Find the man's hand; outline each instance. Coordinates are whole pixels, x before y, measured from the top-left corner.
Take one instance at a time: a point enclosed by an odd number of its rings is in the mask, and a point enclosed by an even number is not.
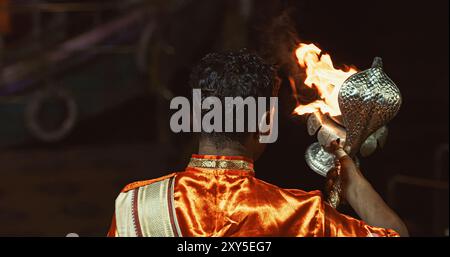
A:
[[[343,190],[345,198],[355,211],[368,225],[385,228],[389,228],[394,230],[402,236],[408,236],[408,231],[404,223],[398,216],[383,200],[380,196],[373,188],[370,183],[366,180],[354,162],[339,145],[339,141],[331,142],[330,150],[336,155],[341,166],[341,172],[343,181],[345,181]]]

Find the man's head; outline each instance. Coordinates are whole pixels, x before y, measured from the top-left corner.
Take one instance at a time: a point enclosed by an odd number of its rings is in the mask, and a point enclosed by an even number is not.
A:
[[[208,97],[216,97],[225,103],[225,97],[241,97],[245,100],[248,96],[256,99],[259,97],[267,97],[276,96],[279,85],[275,70],[271,65],[266,64],[262,58],[245,50],[241,50],[236,52],[218,53],[211,53],[204,57],[191,73],[190,84],[193,89],[201,89],[202,101]],[[208,154],[233,154],[233,150],[238,154],[244,154],[255,159],[261,154],[264,148],[263,144],[259,143],[259,131],[253,132],[248,132],[248,124],[245,124],[245,132],[212,132],[210,133],[202,132],[200,139],[200,148],[206,148]],[[231,111],[223,106],[224,112]],[[248,116],[248,110],[245,108],[245,115]],[[236,110],[230,109],[235,114]],[[227,148],[231,153],[226,152]],[[225,114],[223,118],[225,123]],[[232,117],[236,118],[236,114]]]

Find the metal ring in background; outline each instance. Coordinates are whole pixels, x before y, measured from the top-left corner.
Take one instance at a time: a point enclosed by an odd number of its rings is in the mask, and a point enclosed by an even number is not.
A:
[[[76,103],[73,97],[66,90],[59,88],[53,88],[39,91],[32,96],[25,109],[25,123],[30,133],[39,140],[46,142],[52,142],[60,140],[67,136],[76,123],[78,112]],[[50,99],[62,100],[67,111],[64,119],[57,129],[47,130],[39,119],[39,113],[44,103]]]

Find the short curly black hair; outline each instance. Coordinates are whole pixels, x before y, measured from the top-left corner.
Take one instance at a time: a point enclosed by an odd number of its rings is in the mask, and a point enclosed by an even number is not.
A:
[[[211,53],[205,56],[193,70],[190,77],[190,86],[194,89],[201,89],[202,97],[202,102],[206,97],[213,96],[218,98],[223,102],[226,97],[240,97],[244,98],[251,97],[269,97],[277,95],[280,83],[274,66],[266,63],[262,58],[246,49],[242,49],[237,51],[218,53]],[[246,133],[237,133],[213,132],[211,133],[206,133],[206,136],[213,136],[220,141],[224,139],[230,139],[234,140],[244,138]]]

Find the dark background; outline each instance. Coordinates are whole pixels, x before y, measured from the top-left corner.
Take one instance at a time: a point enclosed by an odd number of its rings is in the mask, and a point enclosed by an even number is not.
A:
[[[0,235],[40,235],[63,236],[71,232],[86,236],[103,236],[107,231],[114,208],[114,199],[122,187],[132,181],[152,178],[183,169],[196,146],[193,135],[173,135],[168,126],[170,117],[169,102],[160,89],[165,87],[174,95],[189,95],[187,83],[190,70],[203,55],[212,51],[245,47],[259,51],[273,35],[265,28],[278,15],[286,9],[301,42],[314,43],[331,55],[336,66],[354,65],[360,69],[369,68],[374,56],[383,57],[385,71],[397,85],[402,93],[403,103],[399,113],[389,125],[389,136],[385,148],[362,160],[362,170],[374,187],[403,218],[413,236],[448,236],[448,1],[303,1],[254,1],[248,19],[243,15],[238,1],[195,1],[179,11],[155,14],[159,21],[156,39],[150,42],[160,55],[156,59],[154,51],[147,71],[139,73],[138,79],[131,73],[123,79],[122,89],[99,88],[96,96],[107,102],[119,91],[138,87],[137,93],[119,102],[112,102],[100,111],[80,116],[72,130],[62,139],[55,142],[44,142],[26,132],[15,140],[5,128],[10,124],[1,108],[13,108],[8,96],[3,96],[0,108],[0,131],[5,139],[0,148]],[[281,105],[278,142],[270,145],[255,166],[259,178],[282,187],[308,190],[323,189],[324,179],[308,169],[303,157],[305,149],[316,139],[307,135],[304,121],[289,115],[294,107],[294,102],[282,71],[283,82],[280,94]],[[87,85],[92,76],[80,71],[89,64],[103,69],[102,81],[113,84],[112,72],[102,60],[102,55],[97,55],[84,63],[51,74],[53,82],[75,74]],[[4,51],[17,48],[14,44],[30,33],[26,13],[12,14],[11,31],[4,36]],[[76,12],[69,15],[66,38],[77,35],[94,26],[81,14]],[[45,86],[45,79],[17,93],[26,105],[26,97]],[[85,89],[76,103],[83,109],[91,92],[96,87],[93,82],[92,89]],[[106,12],[103,16],[104,22],[133,9]],[[343,207],[342,212],[355,215],[349,207]],[[404,183],[394,184],[399,175]],[[12,57],[4,62],[12,63],[16,60]],[[135,44],[132,37],[126,44]],[[95,107],[96,101],[88,101]],[[20,125],[14,131],[21,131]],[[61,3],[65,1],[46,1]]]

